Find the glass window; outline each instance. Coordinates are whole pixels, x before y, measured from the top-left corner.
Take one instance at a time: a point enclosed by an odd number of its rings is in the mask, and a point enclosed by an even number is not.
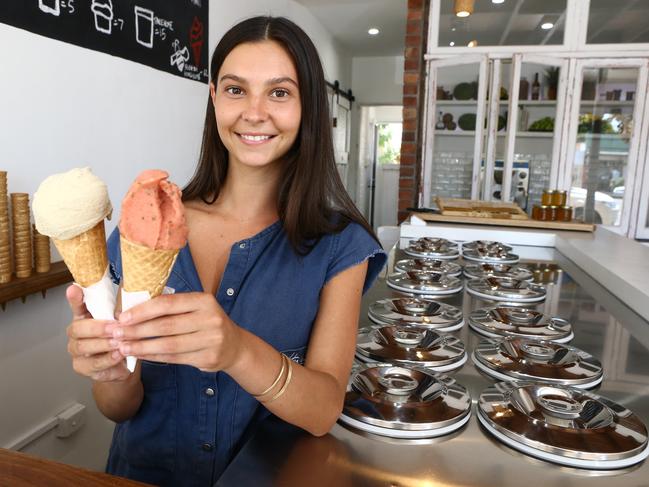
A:
[[[602,223],[606,225],[619,226],[621,222],[622,208],[628,169],[629,149],[634,117],[634,99],[639,71],[635,68],[586,68],[583,74],[583,78],[576,151],[572,171],[572,179],[568,202],[574,209],[575,218],[591,223]]]
[[[649,2],[634,0],[591,0],[590,5],[587,36],[587,43],[596,44],[609,43],[613,44],[620,43],[649,43],[649,28],[647,24],[647,18],[649,18]]]
[[[442,0],[441,5],[439,33],[439,47],[461,47],[472,46],[555,45],[563,43],[567,0],[507,0],[500,2],[489,0]],[[463,14],[462,10],[470,15],[459,18],[456,12]]]

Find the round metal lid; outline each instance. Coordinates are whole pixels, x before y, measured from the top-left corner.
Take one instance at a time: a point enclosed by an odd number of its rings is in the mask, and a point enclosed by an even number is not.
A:
[[[462,271],[462,268],[459,264],[446,260],[427,258],[414,258],[397,261],[394,266],[395,271],[408,271],[441,272],[454,277],[461,275]]]
[[[573,337],[572,327],[570,323],[562,319],[548,316],[535,310],[518,307],[511,307],[499,306],[497,307],[482,308],[472,312],[469,316],[469,324],[476,332],[489,337],[513,336],[523,338],[547,340],[559,343],[569,342]]]
[[[497,241],[483,240],[478,240],[462,243],[462,250],[469,249],[480,249],[488,251],[501,250],[508,252],[512,250],[512,247],[503,243]]]
[[[443,273],[433,272],[408,271],[391,274],[388,276],[387,281],[388,286],[397,290],[408,293],[431,295],[436,295],[453,294],[462,291],[463,287],[463,283],[459,278],[449,276]]]
[[[464,266],[464,273],[466,277],[471,278],[503,277],[521,280],[532,280],[534,276],[532,272],[528,269],[523,267],[510,264],[486,263],[471,263]]]
[[[448,376],[434,373],[421,367],[406,367],[390,364],[365,364],[352,374],[341,417],[342,421],[365,431],[400,438],[431,437],[449,433],[459,428],[469,420],[471,407],[471,399],[467,390]]]
[[[519,256],[509,252],[507,250],[495,248],[485,249],[478,248],[474,249],[463,249],[462,255],[465,260],[490,263],[514,264],[519,262]]]
[[[453,331],[461,328],[464,323],[462,310],[456,307],[429,299],[404,297],[404,298],[385,299],[377,301],[370,305],[368,311],[368,317],[373,321],[379,324],[394,325],[411,325],[434,329],[438,331]]]
[[[503,278],[489,277],[481,279],[471,279],[467,281],[467,289],[469,293],[486,300],[514,302],[535,302],[544,300],[546,296],[546,291],[543,286],[526,281],[508,278]]]
[[[623,406],[596,394],[571,387],[525,382],[501,382],[483,391],[478,402],[478,418],[488,431],[507,444],[528,454],[557,463],[584,468],[600,469],[623,468],[642,461],[649,453],[646,427],[638,417]]]
[[[417,365],[433,369],[437,372],[444,372],[459,368],[466,362],[467,356],[464,345],[457,337],[450,335],[442,335],[428,328],[411,326],[385,326],[377,328],[367,328],[360,330],[357,340],[356,350],[358,358],[363,361],[387,362],[411,365]]]
[[[476,366],[485,373],[499,380],[535,380],[557,384],[585,388],[594,387],[602,381],[603,370],[600,362],[591,355],[577,348],[552,342],[510,336],[497,339],[485,339],[481,341],[474,351],[472,358]]]
[[[408,246],[404,250],[406,254],[416,257],[432,258],[439,259],[445,259],[450,260],[459,258],[459,252],[458,245],[454,242],[445,239],[424,237],[417,240],[411,240]]]

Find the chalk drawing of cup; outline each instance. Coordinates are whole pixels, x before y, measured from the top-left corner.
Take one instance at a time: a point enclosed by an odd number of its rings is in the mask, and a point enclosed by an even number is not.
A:
[[[58,16],[60,15],[60,0],[39,0],[39,8],[42,12]]]
[[[111,0],[92,0],[91,9],[94,15],[95,25],[96,30],[103,33],[111,34],[113,17],[113,6]]]
[[[152,10],[146,9],[135,5],[134,9],[135,15],[136,35],[136,39],[138,43],[146,47],[151,48],[153,47],[153,41],[154,27],[153,29],[154,14]]]

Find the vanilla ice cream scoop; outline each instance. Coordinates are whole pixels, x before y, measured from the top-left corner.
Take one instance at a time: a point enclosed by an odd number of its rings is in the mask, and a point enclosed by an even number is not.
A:
[[[60,240],[67,240],[77,236],[92,228],[106,217],[110,218],[112,210],[107,188],[103,181],[91,172],[89,167],[76,168],[64,173],[51,175],[42,182],[34,196],[32,205],[36,227],[41,234]]]

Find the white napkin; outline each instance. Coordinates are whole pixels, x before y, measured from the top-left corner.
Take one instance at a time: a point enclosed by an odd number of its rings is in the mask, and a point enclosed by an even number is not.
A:
[[[116,287],[113,283],[108,274],[108,267],[107,267],[101,280],[87,287],[83,287],[77,284],[82,289],[84,296],[84,301],[88,310],[94,319],[101,320],[114,320],[114,313],[116,301]]]

